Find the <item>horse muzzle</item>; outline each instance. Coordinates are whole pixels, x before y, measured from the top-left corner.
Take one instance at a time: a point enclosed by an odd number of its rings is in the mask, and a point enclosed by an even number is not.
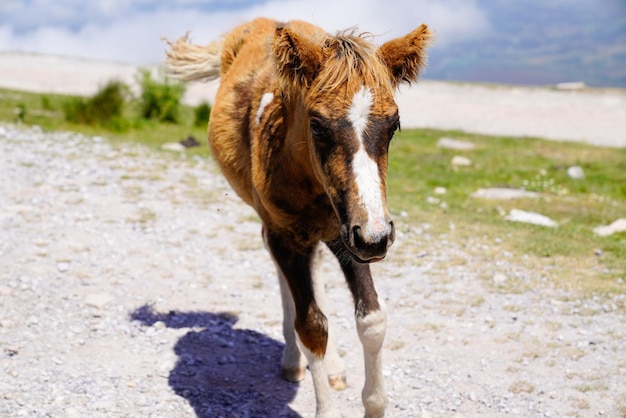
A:
[[[393,221],[390,221],[381,228],[374,229],[358,224],[342,224],[340,230],[342,241],[353,257],[357,262],[364,263],[376,262],[382,260],[386,255],[388,249],[393,243],[395,239],[395,230]]]

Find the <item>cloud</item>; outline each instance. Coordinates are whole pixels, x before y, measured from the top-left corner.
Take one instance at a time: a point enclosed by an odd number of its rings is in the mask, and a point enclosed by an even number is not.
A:
[[[190,30],[194,41],[201,43],[208,42],[237,25],[257,16],[273,17],[280,20],[299,19],[310,21],[323,27],[330,32],[358,25],[359,29],[377,35],[377,42],[403,35],[425,21],[436,33],[437,45],[441,46],[480,35],[490,28],[485,12],[472,1],[454,0],[401,0],[393,3],[376,0],[350,0],[339,2],[335,0],[301,1],[272,0],[266,1],[243,0],[231,2],[190,0],[161,1],[157,0],[96,0],[88,2],[81,0],[28,0],[24,1],[3,0],[0,13],[0,32],[0,51],[25,51],[122,61],[138,64],[156,63],[162,59],[164,46],[160,39],[163,35],[174,39]]]

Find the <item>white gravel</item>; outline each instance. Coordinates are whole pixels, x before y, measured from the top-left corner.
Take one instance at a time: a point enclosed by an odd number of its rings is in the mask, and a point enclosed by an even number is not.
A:
[[[279,293],[272,264],[261,245],[260,228],[251,209],[240,203],[209,161],[181,159],[177,154],[156,153],[134,145],[111,146],[105,139],[64,132],[43,133],[40,129],[1,124],[0,128],[0,417],[313,417],[314,402],[310,375],[299,385],[284,382],[278,375],[282,341]],[[575,293],[552,288],[543,271],[515,263],[501,247],[502,239],[456,239],[453,230],[443,235],[430,234],[428,225],[407,225],[398,214],[398,239],[387,261],[374,266],[377,288],[390,309],[390,324],[385,346],[384,372],[390,399],[389,417],[577,417],[623,417],[626,409],[626,332],[623,311],[626,291],[611,298],[579,299]],[[344,417],[361,416],[360,390],[363,370],[349,294],[334,263],[324,263],[319,272],[327,276],[331,321],[335,325],[348,371],[349,388],[333,395]]]

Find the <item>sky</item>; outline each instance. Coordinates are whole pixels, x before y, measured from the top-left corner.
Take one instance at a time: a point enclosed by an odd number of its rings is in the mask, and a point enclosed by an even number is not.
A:
[[[312,22],[331,32],[357,26],[362,31],[374,34],[376,43],[404,35],[425,21],[436,33],[436,46],[447,46],[489,33],[490,25],[486,13],[475,0],[401,0],[397,1],[365,0],[104,0],[0,0],[0,51],[20,51],[100,59],[143,65],[160,63],[164,56],[164,44],[160,39],[165,36],[174,40],[189,30],[193,43],[207,43],[239,24],[258,16],[265,16],[281,20],[298,19]]]

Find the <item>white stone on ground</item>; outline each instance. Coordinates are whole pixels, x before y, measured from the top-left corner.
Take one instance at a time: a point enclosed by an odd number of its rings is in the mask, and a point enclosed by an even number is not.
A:
[[[558,223],[550,218],[544,215],[534,212],[530,212],[517,209],[512,209],[509,214],[504,218],[509,221],[533,224],[539,226],[554,227],[554,228],[558,227]]]
[[[626,232],[626,218],[620,218],[609,225],[601,226],[594,228],[594,233],[601,236],[607,236],[612,235],[616,233],[622,232]]]
[[[472,161],[468,158],[463,156],[454,156],[451,160],[451,165],[455,167],[467,166],[471,166],[472,165]]]
[[[474,198],[493,200],[507,200],[521,198],[537,198],[541,195],[537,192],[533,192],[521,189],[499,188],[482,188],[469,195]]]
[[[579,166],[572,166],[568,168],[567,173],[570,178],[575,179],[583,179],[585,178],[585,174],[583,168]]]
[[[437,146],[441,148],[450,149],[461,151],[471,151],[476,147],[474,143],[467,141],[454,139],[447,137],[442,137],[437,141]]]

